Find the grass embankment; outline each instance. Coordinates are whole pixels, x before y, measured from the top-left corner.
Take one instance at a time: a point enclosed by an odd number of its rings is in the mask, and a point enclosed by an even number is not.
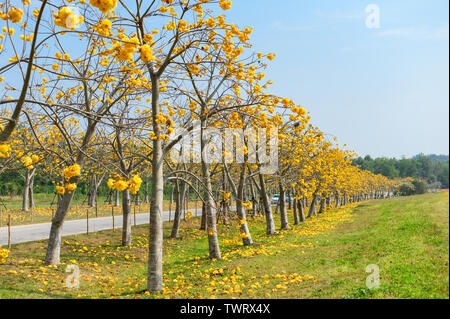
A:
[[[448,192],[425,195],[368,202],[338,210],[331,210],[298,226],[271,237],[265,236],[265,226],[262,218],[249,221],[255,245],[243,248],[236,225],[219,225],[219,231],[223,260],[208,260],[207,255],[207,235],[198,230],[198,220],[193,219],[183,223],[180,240],[166,239],[164,245],[164,293],[155,297],[162,298],[449,298],[449,227]],[[147,226],[133,227],[133,246],[128,248],[120,247],[120,231],[106,231],[94,234],[65,237],[61,253],[62,264],[57,267],[44,267],[41,261],[45,255],[46,241],[14,245],[5,264],[0,265],[0,298],[155,298],[144,292],[146,286]],[[66,264],[79,264],[81,273],[80,288],[76,290],[65,289]],[[370,264],[377,264],[380,270],[380,288],[375,290],[366,289],[366,267]],[[165,223],[165,235],[169,234],[170,224]]]

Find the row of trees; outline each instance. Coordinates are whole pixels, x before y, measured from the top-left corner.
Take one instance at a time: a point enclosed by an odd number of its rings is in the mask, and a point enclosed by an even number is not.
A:
[[[421,154],[409,159],[405,158],[399,159],[391,158],[379,158],[373,159],[369,156],[356,158],[353,162],[364,170],[368,170],[376,174],[380,174],[392,179],[397,178],[403,178],[410,177],[424,180],[429,184],[440,183],[442,188],[449,188],[449,161],[448,156],[443,156],[431,155],[427,156],[423,154]]]
[[[244,246],[253,244],[246,214],[264,214],[267,224],[267,235],[276,234],[276,224],[270,203],[269,193],[276,190],[281,195],[278,206],[281,230],[290,228],[287,210],[292,209],[295,224],[299,224],[307,218],[323,213],[331,206],[337,207],[352,202],[392,195],[395,184],[388,179],[353,166],[354,152],[342,148],[310,123],[310,115],[292,100],[269,93],[272,81],[265,79],[265,69],[276,54],[253,52],[250,40],[252,28],[241,28],[228,21],[223,12],[231,8],[231,0],[162,0],[129,2],[113,0],[70,1],[70,6],[63,1],[42,1],[38,3],[7,1],[1,5],[4,26],[0,45],[2,89],[0,123],[0,173],[16,169],[24,171],[24,202],[32,193],[34,176],[38,170],[53,180],[58,198],[57,209],[52,221],[45,261],[49,265],[59,265],[62,227],[80,182],[89,184],[90,205],[94,204],[99,187],[105,184],[117,194],[121,193],[123,218],[122,245],[131,245],[131,200],[138,192],[150,201],[149,250],[147,287],[150,292],[162,291],[163,207],[164,192],[171,188],[176,207],[172,236],[177,236],[182,208],[187,194],[194,192],[203,203],[201,227],[208,233],[209,258],[221,259],[217,222],[238,221]],[[286,195],[294,200],[286,202]]]

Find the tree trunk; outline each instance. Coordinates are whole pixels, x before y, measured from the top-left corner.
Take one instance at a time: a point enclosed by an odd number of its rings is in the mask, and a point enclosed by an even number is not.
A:
[[[309,218],[315,215],[316,215],[316,202],[317,196],[318,195],[314,194],[312,199],[311,204],[309,208],[308,217]]]
[[[161,142],[160,140],[155,140],[153,144],[152,187],[150,210],[149,254],[148,263],[148,279],[147,286],[149,291],[154,292],[162,292],[162,276],[163,272],[162,265],[163,228],[163,222],[162,218],[163,208],[163,158]]]
[[[88,201],[89,208],[90,207],[95,207],[96,196],[97,188],[97,178],[95,174],[92,181],[91,179],[91,184],[89,188]]]
[[[183,182],[184,186],[181,193],[181,196],[182,194],[181,201],[182,205],[180,206],[182,210],[183,214],[183,220],[186,221],[186,212],[188,211],[189,195],[189,185],[184,183]]]
[[[250,182],[250,189],[252,201],[252,217],[256,217],[257,213],[257,207],[258,203],[256,199],[256,196],[254,188],[253,183]]]
[[[48,244],[45,261],[45,265],[58,265],[60,257],[61,237],[64,220],[69,210],[75,191],[69,193],[67,192],[62,196],[55,214],[52,221]],[[81,145],[77,154],[76,164],[80,165],[80,171],[83,170],[85,158],[86,157],[85,152],[89,147],[90,142],[94,134],[96,126],[98,122],[93,121],[89,119],[87,128]],[[69,182],[77,184],[79,180],[79,176],[75,177],[72,177]]]
[[[114,205],[115,207],[119,207],[120,205],[120,201],[119,196],[120,198],[119,190],[115,190],[114,193]]]
[[[297,201],[298,201],[294,196],[293,203],[293,207],[294,223],[295,225],[299,225],[300,224],[300,220],[298,212],[298,206]]]
[[[303,198],[300,200],[298,200],[298,211],[300,222],[304,222],[306,219],[304,213],[304,200]]]
[[[212,195],[212,190],[210,178],[210,174],[208,164],[203,162],[202,165],[203,169],[204,183],[206,187],[205,196],[206,219],[206,223],[208,235],[209,251],[209,255],[211,259],[221,259],[221,255],[220,250],[217,233],[216,220],[216,209]]]
[[[205,126],[205,122],[203,120],[201,123],[201,160],[203,180],[206,189],[204,193],[206,213],[206,222],[208,235],[209,251],[209,257],[212,259],[221,259],[221,255],[217,233],[216,221],[217,217],[215,204],[212,195],[212,187],[211,183],[210,174],[209,164],[206,163],[206,151],[207,143],[204,131]]]
[[[74,192],[63,194],[59,203],[55,214],[53,218],[49,237],[48,246],[45,261],[45,265],[59,265],[60,261],[60,257],[61,237],[63,224],[73,198]]]
[[[147,178],[145,178],[144,183],[144,201],[145,203],[149,203],[150,202],[149,199],[148,185],[148,181]]]
[[[231,179],[231,175],[229,173],[228,168],[226,168],[228,178],[232,187],[236,194],[236,208],[237,214],[240,220],[240,231],[244,246],[253,244],[253,242],[248,226],[246,215],[246,210],[242,204],[245,199],[245,193],[244,195],[245,187],[245,178],[246,164],[241,164],[241,170],[239,178],[239,181],[237,189],[234,183]],[[244,162],[248,161],[246,158]]]
[[[320,201],[320,205],[319,212],[317,213],[322,214],[324,212],[326,201],[326,199],[324,195],[321,195]]]
[[[113,204],[113,196],[114,190],[110,190],[108,196],[108,204],[111,205]]]
[[[24,183],[24,187],[22,197],[22,211],[27,212],[29,211],[29,205],[30,207],[29,200],[29,190],[31,179],[31,174],[30,170],[26,169]]]
[[[291,210],[292,208],[292,203],[291,192],[288,192],[288,210]]]
[[[286,193],[284,188],[282,184],[280,182],[279,186],[280,194],[280,212],[281,224],[281,228],[282,230],[286,230],[289,229],[288,218],[286,206]]]
[[[31,175],[29,186],[29,203],[29,207],[33,208],[35,207],[34,194],[34,187],[35,169],[33,169]]]
[[[260,188],[260,193],[262,198],[265,216],[266,216],[267,235],[271,235],[275,234],[275,225],[272,212],[267,194],[265,185],[264,178],[261,172],[259,172]]]
[[[122,238],[122,246],[130,246],[131,244],[131,198],[129,190],[124,190],[122,193],[122,211],[123,217]]]
[[[237,214],[240,220],[240,230],[244,246],[253,244],[253,243],[246,218],[246,213],[245,209],[242,204],[242,202],[239,198],[243,193],[241,189],[238,189],[238,194],[236,200],[236,208]]]
[[[205,202],[202,202],[202,208],[201,223],[200,230],[206,230],[206,207]]]
[[[163,221],[162,217],[163,211],[163,170],[164,156],[161,139],[157,138],[161,135],[161,127],[156,121],[157,116],[160,114],[161,110],[159,103],[159,76],[151,75],[152,89],[152,106],[153,128],[155,132],[156,138],[153,142],[152,165],[152,185],[150,211],[149,240],[148,275],[147,287],[150,292],[161,292],[163,280],[162,278],[163,272],[162,260],[163,240]]]
[[[139,206],[140,204],[140,193],[139,190],[136,194],[134,199],[136,200],[134,202],[136,206]]]
[[[93,191],[91,189],[88,194],[88,206],[92,208],[93,207],[95,207],[95,193],[91,192]]]
[[[99,185],[96,183],[93,188],[89,198],[89,204],[88,202],[89,207],[95,207],[97,200],[97,196]]]
[[[183,205],[183,199],[181,194],[184,192],[185,185],[184,181],[181,186],[181,191],[177,180],[175,183],[175,199],[176,203],[175,214],[173,222],[172,231],[170,237],[175,239],[178,238],[179,228],[179,227],[181,220],[181,213]]]
[[[281,204],[280,199],[281,198],[279,198],[275,207],[275,210],[274,215],[277,215],[279,211],[280,207],[280,202]]]

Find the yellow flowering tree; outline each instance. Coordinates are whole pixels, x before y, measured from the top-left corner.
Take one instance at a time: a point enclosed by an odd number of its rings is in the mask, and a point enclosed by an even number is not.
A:
[[[32,74],[35,69],[35,61],[36,51],[39,49],[37,40],[39,36],[42,17],[47,4],[47,0],[43,0],[40,5],[40,9],[35,9],[32,13],[28,10],[16,7],[9,1],[0,4],[0,16],[5,25],[1,28],[3,33],[0,34],[0,56],[5,63],[0,66],[0,84],[4,79],[4,75],[9,76],[18,71],[22,74],[23,80],[18,89],[13,85],[7,95],[0,100],[0,105],[5,105],[11,108],[10,116],[6,118],[0,118],[0,144],[5,145],[14,130],[18,124],[31,82]],[[35,23],[30,26],[23,24],[24,34],[21,35],[15,34],[14,25],[20,23],[24,20],[29,21],[31,17],[27,15],[30,14],[36,17]],[[20,57],[16,55],[7,59],[3,56],[18,52],[22,54]],[[30,4],[27,0],[21,3],[25,7]],[[15,37],[19,37],[22,41],[17,41]],[[22,48],[19,48],[18,43],[22,43]],[[8,85],[4,90],[8,90]],[[4,156],[7,152],[2,152]],[[31,41],[31,45],[27,44]]]

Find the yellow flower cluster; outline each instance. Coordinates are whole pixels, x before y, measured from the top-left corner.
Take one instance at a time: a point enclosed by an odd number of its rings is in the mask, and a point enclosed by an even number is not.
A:
[[[25,167],[29,170],[31,170],[35,167],[34,166],[33,164],[39,161],[39,157],[36,155],[32,155],[31,157],[29,156],[24,156],[21,160],[21,161]]]
[[[11,147],[7,144],[0,144],[0,158],[6,158],[10,157],[11,153]]]
[[[74,191],[77,187],[77,184],[75,183],[67,183],[63,186],[56,185],[56,192],[59,194],[64,194],[66,192],[70,193],[69,194]]]
[[[291,108],[291,110],[292,112],[297,114],[301,116],[304,116],[306,114],[306,110],[302,107],[300,107],[302,106],[298,107],[295,106]]]
[[[142,61],[145,63],[155,60],[156,58],[152,53],[152,48],[147,44],[144,45],[139,47],[139,48],[138,52],[140,53]]]
[[[60,194],[64,194],[65,192],[65,188],[62,186],[58,186],[57,184],[56,189],[57,193]]]
[[[267,54],[267,58],[271,61],[276,57],[276,54],[274,53],[272,54]]]
[[[113,177],[108,180],[107,185],[110,189],[115,189],[121,191],[128,189],[132,194],[136,194],[139,190],[142,182],[142,179],[137,175],[135,175],[128,181],[123,180],[121,176],[117,174],[114,174]]]
[[[121,61],[125,61],[132,60],[132,54],[135,52],[139,45],[139,39],[135,37],[129,38],[122,33],[117,35],[122,42],[123,43],[116,41],[113,46],[112,51],[115,51],[115,56]]]
[[[57,26],[73,30],[74,29],[78,26],[82,24],[84,20],[84,17],[75,15],[72,10],[68,7],[61,7],[58,12],[54,14],[55,19],[54,22]]]
[[[105,36],[109,36],[111,32],[110,30],[112,26],[112,22],[108,19],[103,19],[96,28],[95,31],[96,31],[100,34]]]
[[[69,193],[73,191],[77,188],[77,185],[74,183],[69,183],[65,185],[65,188]]]
[[[56,52],[55,55],[55,57],[61,60],[69,60],[70,57],[69,54],[65,53],[64,54],[63,56],[60,52]]]
[[[2,32],[7,33],[12,36],[12,34],[13,36],[15,32],[14,28],[10,28],[4,27],[2,28]],[[3,34],[2,36],[2,40],[4,38]]]
[[[110,189],[116,189],[120,191],[127,189],[128,185],[128,183],[127,182],[123,180],[121,176],[117,174],[114,174],[113,177],[108,180],[107,185]]]
[[[228,10],[231,9],[232,3],[232,1],[220,0],[219,3],[220,7],[224,10]]]
[[[7,14],[3,12],[0,12],[0,18],[4,20],[9,20],[14,23],[21,22],[22,20],[23,10],[15,8],[11,8],[8,12]]]
[[[152,45],[154,44],[153,37],[154,39],[154,35],[148,33],[144,35],[143,40],[144,43]],[[153,30],[156,31],[158,30]]]
[[[32,35],[26,36],[22,34],[20,35],[20,39],[23,40],[27,41],[28,42],[32,41],[34,37],[34,33],[30,34]]]
[[[128,184],[129,184],[128,188],[132,194],[136,194],[139,190],[142,183],[142,179],[137,175],[135,175],[129,180]]]
[[[68,167],[64,169],[63,173],[64,173],[65,178],[67,181],[71,179],[70,178],[78,176],[80,176],[81,172],[81,169],[79,165],[78,164],[74,164],[74,165]]]
[[[90,0],[90,4],[95,7],[99,9],[104,14],[113,9],[117,6],[117,0]]]
[[[199,65],[195,64],[189,64],[188,67],[189,70],[192,74],[197,75],[199,74],[200,69]]]
[[[127,182],[123,180],[120,180],[116,181],[114,185],[116,189],[119,189],[117,190],[122,191],[128,188],[129,185],[128,182]]]
[[[190,219],[194,214],[191,212],[187,212],[185,217],[187,218],[185,219]]]
[[[247,202],[243,202],[242,205],[243,206],[250,210],[251,208],[252,210],[252,202],[250,201],[245,201]]]
[[[229,200],[231,195],[231,192],[226,192],[222,191],[222,197],[224,201]]]
[[[9,250],[1,248],[1,245],[0,248],[0,264],[5,262],[7,257],[8,257],[9,253]]]

